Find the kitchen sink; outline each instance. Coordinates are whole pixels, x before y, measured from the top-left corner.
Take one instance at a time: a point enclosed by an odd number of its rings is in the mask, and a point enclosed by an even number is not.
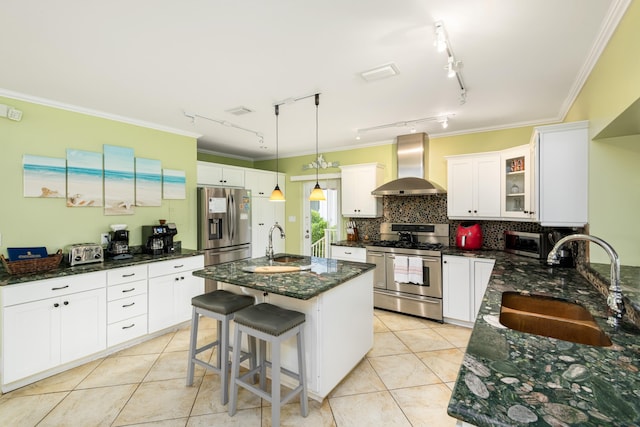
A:
[[[518,292],[504,292],[502,296],[502,302],[499,321],[502,325],[522,332],[555,338],[576,343],[598,346],[611,346],[612,342],[606,334],[601,330],[588,310],[579,304],[551,297],[539,295],[522,294]]]
[[[283,255],[284,256],[275,257],[272,261],[283,263],[287,263],[300,261],[304,259],[305,258],[301,256]]]

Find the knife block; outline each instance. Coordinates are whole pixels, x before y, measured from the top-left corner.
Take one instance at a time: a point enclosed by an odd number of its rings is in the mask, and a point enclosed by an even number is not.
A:
[[[347,241],[357,241],[359,240],[357,228],[353,228],[351,229],[347,229]]]

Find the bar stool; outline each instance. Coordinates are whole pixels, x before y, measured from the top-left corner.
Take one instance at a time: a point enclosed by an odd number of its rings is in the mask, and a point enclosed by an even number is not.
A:
[[[223,290],[218,290],[192,297],[192,322],[189,351],[189,358],[187,376],[187,386],[191,386],[193,382],[195,364],[220,374],[221,378],[221,402],[224,406],[228,402],[229,356],[230,347],[229,342],[229,325],[236,312],[254,304],[254,297],[243,295],[239,295]],[[197,337],[199,321],[199,314],[217,320],[217,339],[197,349]],[[217,367],[197,358],[198,354],[209,349],[217,345]],[[249,340],[249,353],[242,352],[241,361],[250,358],[250,364],[251,368],[255,367],[256,361],[256,349],[255,338]],[[240,349],[240,342],[235,348]]]
[[[233,350],[230,400],[228,409],[230,417],[235,415],[238,395],[238,385],[271,402],[272,412],[272,427],[280,426],[280,408],[296,395],[300,394],[301,415],[305,418],[308,414],[308,406],[304,343],[304,333],[305,315],[299,312],[285,309],[268,303],[261,303],[236,312],[235,321],[234,348],[239,348],[243,332],[260,340],[259,349],[259,365],[240,376],[239,369],[240,361],[240,353]],[[280,366],[281,343],[295,335],[297,339],[298,374]],[[282,373],[298,381],[299,385],[282,399],[280,389]],[[266,392],[266,366],[271,366],[271,393]],[[249,378],[253,379],[259,370],[260,376],[260,389],[246,381]],[[266,342],[271,342],[271,361],[266,361]]]

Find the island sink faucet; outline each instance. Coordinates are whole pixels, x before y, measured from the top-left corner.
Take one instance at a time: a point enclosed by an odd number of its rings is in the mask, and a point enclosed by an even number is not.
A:
[[[271,226],[268,237],[269,237],[268,243],[268,247],[266,252],[266,256],[272,261],[274,259],[273,240],[273,232],[276,228],[280,230],[280,234],[282,239],[286,238],[285,237],[285,233],[282,227],[276,222],[275,224]]]
[[[547,263],[552,264],[560,264],[558,252],[561,247],[568,242],[578,240],[586,240],[597,244],[603,248],[610,257],[611,266],[609,294],[607,300],[607,304],[609,308],[609,315],[607,323],[616,329],[620,324],[625,311],[620,283],[620,261],[618,255],[611,245],[599,238],[594,236],[583,234],[573,234],[560,239],[554,246],[548,254]]]

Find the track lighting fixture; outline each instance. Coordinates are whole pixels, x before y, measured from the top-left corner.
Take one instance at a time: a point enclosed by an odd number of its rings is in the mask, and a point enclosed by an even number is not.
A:
[[[447,56],[447,65],[444,67],[447,71],[447,76],[450,78],[456,78],[458,82],[460,90],[459,100],[462,105],[466,102],[466,86],[465,86],[461,71],[462,65],[462,61],[456,59],[445,29],[442,21],[438,21],[434,23],[435,33],[435,39],[434,43],[439,53],[440,52],[446,52]]]
[[[386,124],[365,128],[357,129],[356,138],[358,140],[360,140],[362,134],[366,132],[378,130],[387,128],[400,127],[410,127],[410,132],[414,134],[417,130],[416,127],[419,123],[436,121],[441,124],[443,128],[447,128],[448,124],[448,119],[455,116],[455,114],[444,114],[446,115],[441,115],[406,121],[402,121],[393,123]]]
[[[196,113],[192,113],[183,111],[184,116],[191,119],[192,124],[196,124],[196,118],[200,118],[206,120],[217,123],[221,125],[226,127],[230,127],[236,129],[251,133],[257,136],[260,144],[264,144],[264,141],[262,133],[240,126],[228,121],[224,120],[220,120],[213,118],[204,116]]]

